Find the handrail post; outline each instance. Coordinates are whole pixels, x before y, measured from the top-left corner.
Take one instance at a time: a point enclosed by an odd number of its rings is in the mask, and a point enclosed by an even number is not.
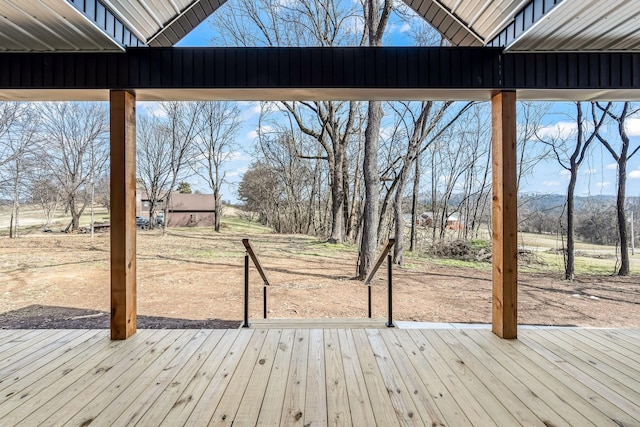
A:
[[[263,318],[266,319],[267,319],[267,287],[265,284],[263,287]]]
[[[392,271],[393,261],[392,256],[390,253],[388,256],[388,321],[386,325],[388,327],[394,327],[393,320],[393,303],[392,280]]]
[[[395,243],[395,239],[389,239],[388,243],[385,245],[374,266],[364,282],[368,287],[368,317],[372,318],[372,307],[371,296],[372,292],[371,287],[371,282],[379,268],[383,263],[386,256],[388,260],[388,322],[386,325],[389,327],[393,327],[392,316],[392,256],[389,252]]]
[[[248,280],[249,270],[249,259],[250,257],[263,281],[263,316],[265,320],[267,317],[267,288],[270,284],[258,258],[249,241],[249,239],[242,239],[242,242],[246,250],[245,259],[245,318],[243,327],[249,327],[248,318],[248,292],[249,294],[248,286],[249,278]]]
[[[251,326],[250,325],[248,319],[249,313],[249,254],[247,253],[245,254],[244,275],[244,317],[243,328],[247,328]]]

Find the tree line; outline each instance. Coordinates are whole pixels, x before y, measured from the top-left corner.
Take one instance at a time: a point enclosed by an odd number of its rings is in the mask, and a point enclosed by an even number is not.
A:
[[[80,226],[80,218],[88,207],[91,211],[91,232],[94,224],[93,206],[100,203],[110,210],[108,165],[109,155],[109,125],[107,103],[91,102],[68,102],[36,103],[0,102],[0,197],[11,202],[9,233],[11,237],[19,237],[20,211],[21,203],[26,202],[39,206],[45,218],[45,230],[49,226],[56,212],[61,209],[72,217],[64,231],[76,231]],[[225,163],[233,153],[240,121],[238,105],[232,103],[203,101],[199,102],[160,102],[158,114],[137,115],[137,187],[150,206],[151,226],[155,226],[161,200],[163,210],[169,206],[172,189],[177,190],[184,179],[198,175],[208,185],[214,195],[214,228],[219,231],[222,212],[221,187],[225,181]],[[165,232],[168,224],[164,221]]]
[[[391,236],[398,242],[393,260],[401,264],[405,243],[413,252],[421,241],[433,244],[446,238],[472,239],[490,232],[490,112],[487,103],[422,102],[384,102],[375,158],[378,182],[376,191],[378,202],[376,245]],[[263,223],[282,233],[305,233],[321,236],[334,243],[359,242],[363,240],[367,197],[364,164],[368,110],[365,103],[312,102],[263,103],[253,162],[240,183],[237,193],[248,211],[257,213]],[[543,158],[554,157],[570,174],[565,200],[550,208],[535,203],[539,195],[525,195],[520,200],[520,230],[566,235],[566,278],[572,275],[570,269],[573,235],[594,243],[619,244],[621,252],[620,274],[625,274],[625,245],[620,229],[620,212],[625,233],[629,206],[625,199],[626,162],[638,153],[638,146],[631,143],[624,121],[634,116],[631,103],[601,105],[593,103],[575,104],[575,132],[541,135],[542,120],[550,104],[522,102],[518,104],[518,185]],[[11,201],[10,236],[18,237],[20,202],[26,200],[41,207],[48,224],[57,209],[65,209],[71,217],[67,230],[77,229],[84,210],[97,202],[109,206],[108,169],[108,121],[106,105],[99,103],[32,103],[0,102],[0,188],[4,199]],[[216,230],[220,230],[221,186],[225,179],[225,165],[237,145],[237,135],[241,125],[239,105],[229,102],[159,102],[158,114],[139,115],[137,129],[137,161],[138,183],[150,205],[152,219],[172,191],[197,175],[215,194]],[[575,189],[579,169],[596,143],[601,143],[616,162],[618,181],[615,207],[592,203],[575,212]],[[340,143],[333,144],[326,131],[326,112],[330,110]],[[351,120],[347,132],[339,129]],[[309,114],[314,108],[322,114]]]

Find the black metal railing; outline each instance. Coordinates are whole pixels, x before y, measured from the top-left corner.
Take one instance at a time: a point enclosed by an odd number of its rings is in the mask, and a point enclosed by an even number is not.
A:
[[[378,258],[373,268],[367,277],[364,283],[368,288],[368,318],[372,318],[372,291],[371,282],[380,267],[386,258],[388,263],[388,320],[386,324],[387,327],[394,327],[393,322],[393,305],[392,272],[393,260],[390,251],[395,243],[395,239],[389,239],[388,243],[386,244]]]
[[[259,260],[248,239],[243,239],[242,242],[246,250],[245,256],[244,285],[244,319],[242,327],[246,328],[250,327],[249,318],[249,259],[252,260],[263,281],[263,315],[266,320],[267,316],[267,288],[270,284],[265,272]]]

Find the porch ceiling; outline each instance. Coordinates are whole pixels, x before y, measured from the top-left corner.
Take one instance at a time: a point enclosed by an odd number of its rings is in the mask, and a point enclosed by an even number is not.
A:
[[[7,0],[0,2],[0,51],[24,52],[35,51],[55,51],[60,52],[83,51],[116,51],[133,46],[172,46],[204,20],[226,0],[19,0]]]
[[[448,0],[403,0],[414,10],[447,38],[454,46],[481,46],[504,47],[512,51],[640,51],[640,2],[625,0]],[[172,47],[227,0],[8,0],[0,3],[0,51],[93,51],[118,50],[133,46]]]
[[[67,0],[22,0],[18,2],[8,1],[0,1],[0,51],[93,51],[116,50],[122,49],[118,43],[87,18]]]
[[[476,46],[481,45],[507,48],[512,51],[628,51],[640,49],[640,34],[637,30],[640,23],[640,2],[625,0],[475,0],[468,1],[456,0],[404,0],[412,9],[429,22],[455,46]]]
[[[204,20],[220,6],[226,0],[101,0],[108,8],[114,11],[133,32],[150,46],[162,46],[167,47],[172,46]]]

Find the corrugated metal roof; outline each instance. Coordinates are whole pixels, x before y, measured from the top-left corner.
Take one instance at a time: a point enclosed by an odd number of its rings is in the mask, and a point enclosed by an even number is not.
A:
[[[100,0],[119,16],[122,20],[141,40],[152,46],[172,46],[204,20],[226,0]]]
[[[564,0],[556,8],[511,45],[508,49],[516,51],[567,51],[636,50],[640,49],[640,1],[618,0]]]
[[[522,51],[569,51],[640,50],[640,1],[636,0],[456,0],[404,0],[408,5],[429,22],[454,45],[461,46],[491,45],[496,46],[506,46],[507,50]],[[499,39],[493,40],[499,35],[503,35]]]
[[[16,1],[2,0],[0,4],[0,51],[89,51],[122,50],[121,46],[114,40],[108,36],[71,4],[63,0],[22,0]]]
[[[89,51],[122,50],[127,46],[172,46],[204,20],[226,0],[0,0],[0,51]]]
[[[525,51],[565,51],[640,50],[640,0],[403,0],[456,46],[506,46],[508,50]],[[0,5],[0,51],[87,51],[120,50],[125,46],[172,46],[218,8],[226,0],[1,0]]]
[[[429,22],[454,45],[467,46],[474,46],[486,44],[500,30],[527,4],[529,0],[403,0],[408,5]]]

